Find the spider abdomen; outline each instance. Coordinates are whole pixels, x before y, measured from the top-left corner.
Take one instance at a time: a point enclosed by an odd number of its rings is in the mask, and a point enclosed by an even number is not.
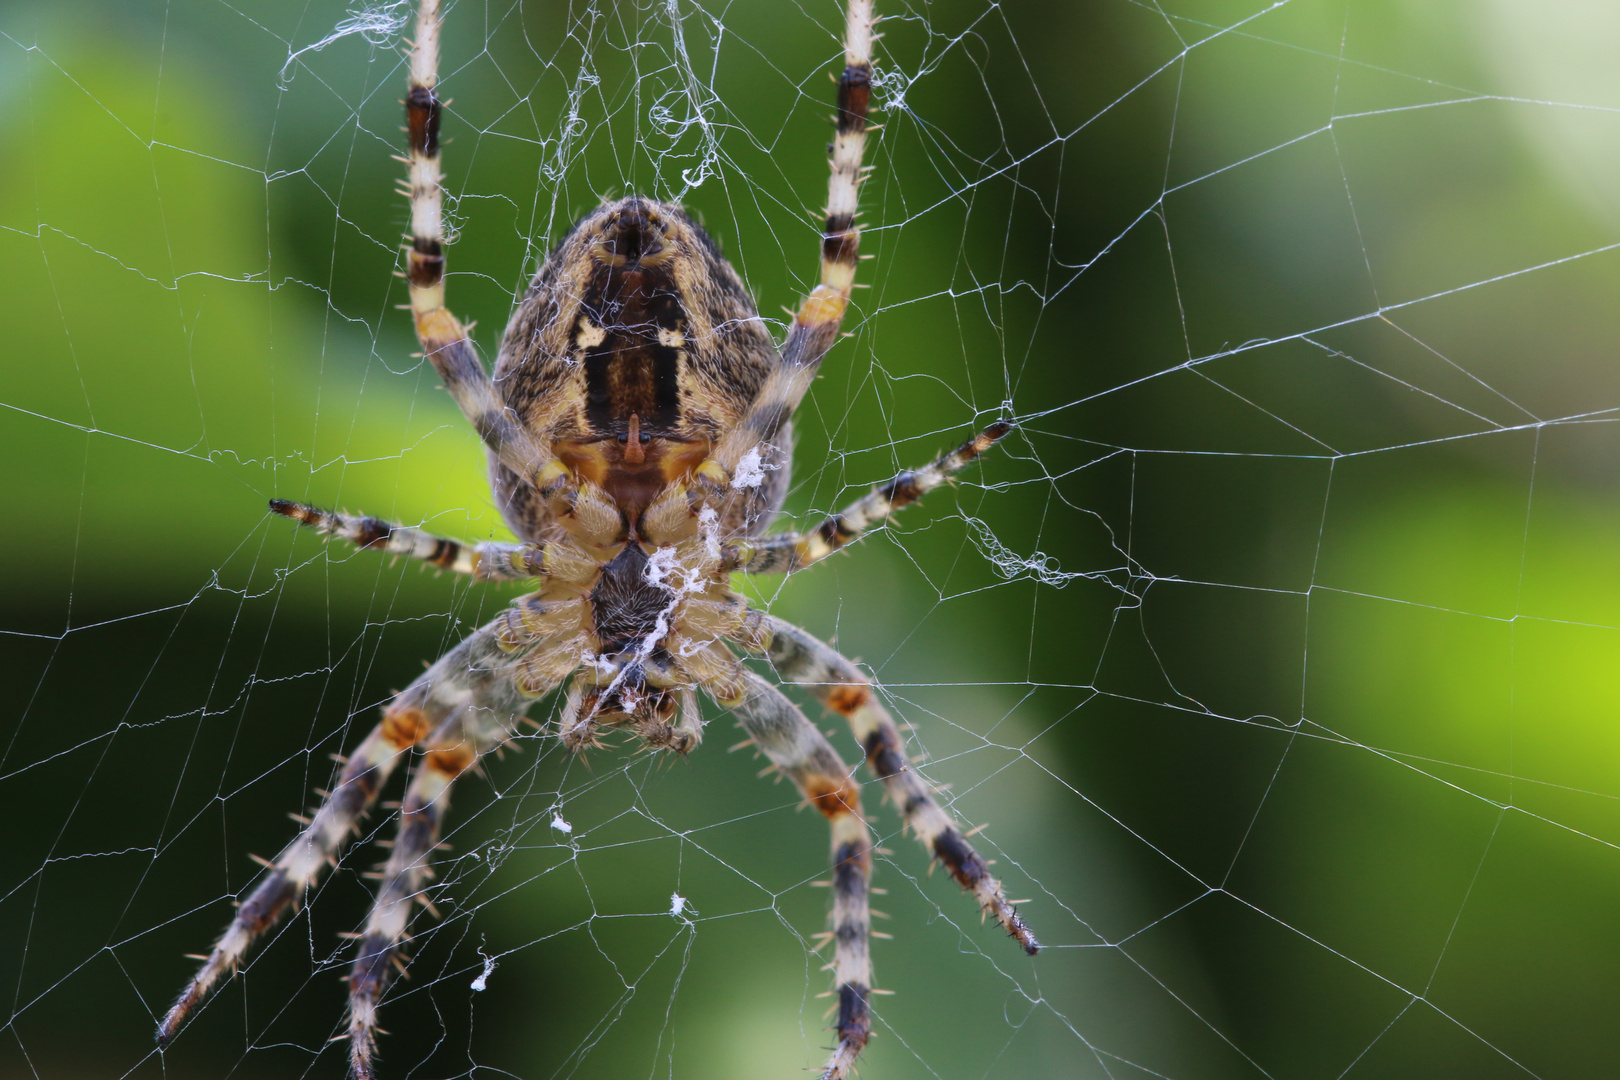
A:
[[[780,359],[775,345],[742,281],[711,238],[678,206],[632,196],[597,208],[575,225],[542,266],[508,324],[496,367],[494,385],[509,409],[578,478],[599,486],[624,512],[628,539],[640,515],[666,487],[685,478],[708,456],[718,438],[744,416]],[[560,528],[551,509],[509,470],[492,459],[492,480],[497,499],[513,531],[531,541],[556,537]],[[754,508],[722,522],[728,532],[759,531],[785,496],[791,433],[783,430],[765,456],[766,478]]]

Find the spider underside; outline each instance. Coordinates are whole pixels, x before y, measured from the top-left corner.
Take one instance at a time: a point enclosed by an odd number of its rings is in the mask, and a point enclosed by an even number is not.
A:
[[[417,333],[425,353],[487,447],[492,491],[518,542],[465,545],[408,527],[275,499],[271,509],[363,547],[402,554],[488,581],[530,580],[539,584],[445,654],[386,707],[382,719],[343,763],[339,781],[302,832],[276,858],[159,1027],[161,1045],[343,848],[399,762],[415,760],[398,828],[349,978],[350,1067],[361,1080],[372,1078],[378,1011],[415,903],[419,903],[452,783],[484,754],[510,740],[531,704],[567,684],[557,735],[574,751],[597,745],[604,730],[624,729],[651,748],[687,753],[701,741],[698,691],[734,713],[755,745],[830,822],[834,874],[832,929],[837,1044],[821,1076],[845,1078],[869,1037],[871,844],[858,785],[828,740],[777,687],[739,662],[737,653],[768,658],[777,673],[846,718],[872,772],[925,849],[1032,955],[1039,947],[981,858],[909,763],[900,732],[857,666],[808,632],[749,605],[731,586],[733,573],[791,573],[829,556],[981,455],[1011,428],[999,422],[926,468],[904,472],[806,533],[764,533],[789,488],[792,414],[839,333],[859,254],[855,217],[871,81],[872,0],[849,0],[820,277],[778,349],[736,273],[706,234],[679,207],[634,196],[603,205],[579,221],[542,266],[508,323],[492,378],[444,300],[437,82],[438,0],[421,0],[407,102],[412,231],[407,274]]]

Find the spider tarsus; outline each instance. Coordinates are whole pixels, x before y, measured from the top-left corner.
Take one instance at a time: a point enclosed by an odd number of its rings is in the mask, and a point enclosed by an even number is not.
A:
[[[974,446],[978,453],[982,453],[987,450],[1011,431],[1014,425],[1011,421],[1002,420],[994,423],[987,427],[974,442]]]
[[[161,1020],[155,1035],[155,1040],[160,1051],[167,1049],[191,1012],[205,995],[205,990],[194,978]]]
[[[314,508],[294,501],[277,498],[272,498],[268,504],[270,510],[280,515],[292,518],[306,525],[317,525],[321,519],[321,513]]]
[[[1029,956],[1035,956],[1040,952],[1041,946],[1026,922],[1018,915],[1016,910],[1012,905],[1016,902],[1003,900],[1007,910],[1003,912],[998,910],[985,909],[986,913],[995,916],[1006,929],[1009,937],[1014,938]]]
[[[351,1042],[350,1067],[353,1080],[376,1080],[371,1065],[374,1041],[370,1031],[351,1031],[349,1035]]]

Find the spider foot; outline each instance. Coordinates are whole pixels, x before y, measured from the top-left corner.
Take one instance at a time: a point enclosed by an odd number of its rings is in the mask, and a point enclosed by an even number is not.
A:
[[[461,741],[428,751],[415,774],[402,805],[399,830],[383,872],[383,882],[376,895],[349,976],[349,1053],[351,1073],[358,1080],[372,1080],[376,1035],[384,1033],[378,1025],[378,1005],[396,972],[407,978],[409,958],[401,950],[401,942],[408,939],[408,924],[413,907],[432,908],[423,886],[433,876],[428,864],[431,852],[437,847],[441,820],[448,801],[448,791],[455,778],[476,763],[476,754]]]
[[[380,1030],[376,1025],[375,1004],[369,1004],[364,1014],[357,1011],[351,1018],[349,1034],[350,1048],[350,1071],[354,1080],[374,1080],[373,1060],[376,1046],[376,1035]]]
[[[233,975],[252,941],[278,918],[280,914],[295,898],[297,885],[280,866],[272,866],[271,871],[238,908],[235,918],[216,944],[199,970],[160,1022],[155,1038],[160,1049],[167,1048],[192,1012],[207,998],[221,981]]]
[[[1031,956],[1036,955],[1041,947],[1033,932],[1004,894],[1001,882],[990,874],[988,864],[954,827],[947,827],[933,839],[933,854],[943,862],[963,889],[973,894],[983,912],[997,922]]]
[[[837,1030],[839,1041],[821,1076],[821,1080],[843,1080],[852,1074],[854,1065],[870,1038],[869,989],[856,983],[848,983],[838,988],[838,1019]]]
[[[350,1071],[354,1080],[374,1080],[373,1059],[375,1055],[377,1034],[385,1034],[378,1024],[378,1002],[389,980],[392,968],[397,964],[398,948],[388,935],[370,931],[361,936],[360,949],[348,977],[350,1018],[348,1028]]]

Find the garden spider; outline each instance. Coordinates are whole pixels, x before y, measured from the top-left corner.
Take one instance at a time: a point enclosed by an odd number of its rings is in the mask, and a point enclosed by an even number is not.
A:
[[[416,757],[394,843],[349,976],[349,1055],[355,1077],[372,1078],[378,1009],[415,901],[419,901],[452,783],[485,753],[505,743],[533,702],[568,682],[558,735],[574,751],[593,746],[603,728],[625,729],[652,747],[687,753],[701,741],[698,689],[735,714],[755,745],[830,821],[834,871],[832,924],[838,1040],[822,1076],[845,1078],[869,1037],[869,835],[856,782],[826,738],[778,688],[736,660],[731,647],[769,659],[777,672],[846,717],[872,771],[925,847],[1031,955],[1038,945],[995,879],[906,757],[902,736],[855,664],[801,629],[750,606],[731,586],[732,573],[791,573],[829,556],[987,451],[1011,426],[1000,422],[926,468],[902,473],[808,533],[763,535],[788,490],[792,415],[839,332],[858,260],[856,209],[871,84],[872,0],[849,0],[819,284],[805,299],[778,351],[735,272],[704,232],[677,207],[633,196],[603,205],[576,224],[541,268],[507,326],[493,378],[486,373],[461,323],[445,307],[437,95],[438,0],[421,0],[407,106],[412,239],[406,272],[417,334],[426,355],[486,445],[495,499],[520,542],[468,546],[411,528],[275,500],[271,509],[363,547],[404,554],[487,581],[538,580],[541,585],[446,653],[387,706],[381,721],[344,762],[339,782],[303,830],[272,863],[157,1030],[166,1046],[191,1012],[338,853],[400,760]]]

